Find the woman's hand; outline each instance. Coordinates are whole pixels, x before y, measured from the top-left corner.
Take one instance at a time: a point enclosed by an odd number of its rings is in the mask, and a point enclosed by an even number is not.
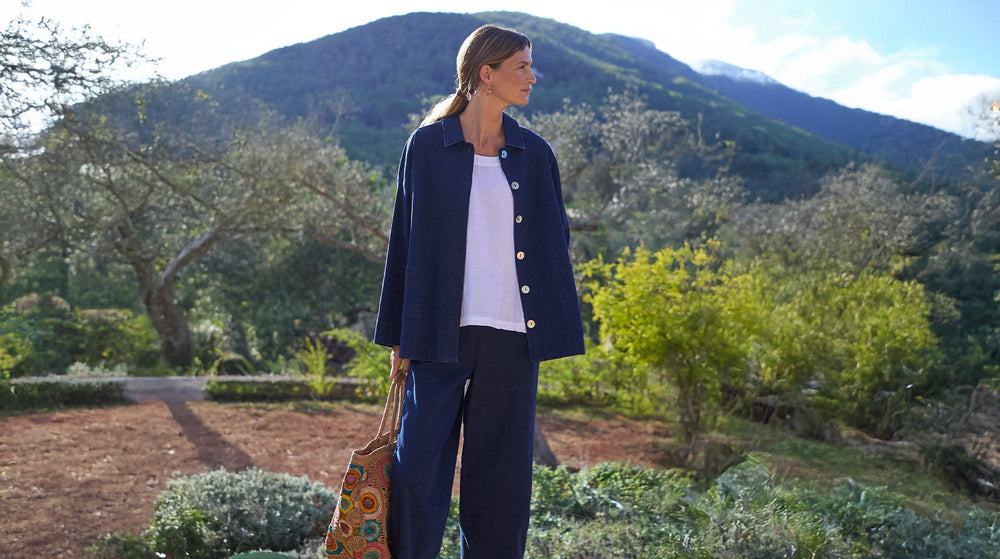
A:
[[[404,359],[399,357],[399,346],[393,346],[391,354],[391,371],[390,376],[394,381],[401,374],[404,378],[407,375],[410,367],[410,359]]]

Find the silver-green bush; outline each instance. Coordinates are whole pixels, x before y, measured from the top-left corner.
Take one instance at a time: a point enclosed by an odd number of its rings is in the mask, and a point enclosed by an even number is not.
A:
[[[316,482],[310,482],[307,478],[267,472],[254,468],[240,473],[232,473],[220,470],[198,474],[171,480],[155,502],[153,519],[146,536],[154,550],[175,557],[206,558],[224,558],[234,553],[262,549],[278,551],[294,550],[307,538],[322,534],[333,513],[337,497],[333,491]]]

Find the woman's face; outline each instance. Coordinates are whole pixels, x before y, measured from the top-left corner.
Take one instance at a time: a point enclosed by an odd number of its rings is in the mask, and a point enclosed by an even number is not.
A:
[[[531,68],[532,60],[530,48],[525,48],[502,62],[495,68],[491,68],[492,76],[488,86],[492,88],[492,95],[509,105],[517,105],[522,106],[528,103],[532,87],[536,80]]]

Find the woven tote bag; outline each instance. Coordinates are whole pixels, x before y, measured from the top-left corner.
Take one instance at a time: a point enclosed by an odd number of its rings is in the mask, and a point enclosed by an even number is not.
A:
[[[403,394],[403,376],[393,379],[377,435],[364,448],[353,451],[350,462],[343,479],[340,500],[327,531],[325,545],[327,557],[374,559],[390,558],[387,529],[392,459],[398,435]]]

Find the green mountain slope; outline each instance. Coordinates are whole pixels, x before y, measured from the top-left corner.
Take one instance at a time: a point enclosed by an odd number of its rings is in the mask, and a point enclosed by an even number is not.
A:
[[[233,63],[188,78],[185,82],[208,93],[225,105],[239,106],[248,95],[291,117],[312,116],[328,129],[334,128],[351,156],[386,165],[394,164],[406,135],[409,115],[425,111],[429,97],[446,95],[454,91],[454,57],[464,37],[477,27],[490,22],[513,26],[532,37],[539,82],[525,113],[558,111],[565,102],[599,105],[608,92],[632,87],[647,97],[650,108],[677,111],[694,126],[701,118],[702,136],[713,141],[734,141],[738,150],[732,171],[741,175],[756,195],[772,199],[806,193],[815,178],[854,159],[882,158],[882,154],[841,143],[843,138],[822,137],[823,126],[813,132],[781,122],[779,115],[763,116],[704,84],[713,82],[645,41],[618,35],[596,35],[557,21],[513,12],[494,12],[473,14],[417,13],[386,18],[313,41],[277,49],[251,60]],[[928,138],[904,143],[914,152],[908,158],[893,157],[895,162],[927,162],[936,146],[937,136],[929,131]],[[830,101],[816,100],[819,121],[825,109],[832,118],[844,118],[843,111],[829,111]],[[901,145],[891,141],[895,119],[883,117],[889,147]],[[919,170],[911,163],[898,170],[916,176]],[[899,134],[912,141],[913,128],[900,127]],[[982,161],[980,156],[969,154],[969,161]],[[952,169],[965,169],[961,163],[952,164]]]

